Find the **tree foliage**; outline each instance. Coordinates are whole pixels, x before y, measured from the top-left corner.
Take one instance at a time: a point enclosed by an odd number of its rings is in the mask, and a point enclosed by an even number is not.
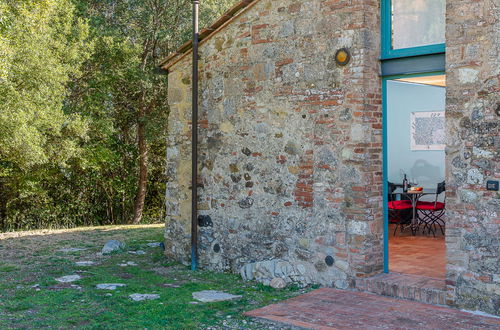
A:
[[[90,56],[91,45],[87,40],[89,30],[86,21],[75,16],[74,8],[68,0],[59,0],[29,1],[4,2],[0,3],[0,56],[1,60],[0,81],[0,216],[5,224],[7,217],[21,227],[24,222],[19,215],[24,211],[25,200],[34,208],[39,207],[39,201],[45,198],[44,182],[35,176],[44,169],[57,167],[64,170],[72,159],[79,156],[81,150],[80,145],[86,140],[87,122],[77,114],[69,115],[62,110],[68,81],[80,74],[79,67]]]
[[[2,61],[0,81],[0,156],[3,161],[10,162],[21,169],[26,170],[33,166],[53,162],[62,164],[77,153],[77,141],[73,137],[83,137],[86,129],[85,124],[79,116],[66,116],[61,109],[66,92],[66,84],[71,77],[78,75],[80,65],[89,55],[90,46],[87,42],[88,27],[84,20],[75,17],[72,7],[67,1],[44,0],[46,1],[23,1],[2,3],[0,10],[1,21],[0,26],[0,50]]]
[[[131,222],[137,207],[138,196],[143,193],[143,211],[147,222],[161,219],[163,210],[165,145],[168,114],[166,76],[158,73],[157,65],[162,57],[191,37],[191,0],[22,0],[16,1],[0,0],[0,217],[2,229],[88,225]],[[201,3],[201,26],[210,23],[235,1],[229,0],[206,0]]]

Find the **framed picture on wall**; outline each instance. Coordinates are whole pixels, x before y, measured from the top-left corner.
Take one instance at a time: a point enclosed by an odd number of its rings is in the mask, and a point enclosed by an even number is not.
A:
[[[410,150],[444,150],[446,142],[445,139],[445,111],[430,111],[428,112],[411,112],[410,129]]]

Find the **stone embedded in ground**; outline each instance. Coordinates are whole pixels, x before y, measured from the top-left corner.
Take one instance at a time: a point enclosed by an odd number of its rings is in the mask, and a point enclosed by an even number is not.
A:
[[[282,289],[286,287],[286,281],[281,278],[273,278],[270,282],[270,286],[275,289]]]
[[[161,285],[162,287],[173,288],[178,288],[181,286],[177,284],[166,283]]]
[[[95,262],[93,261],[78,261],[74,263],[78,266],[91,266],[95,265]]]
[[[103,254],[108,254],[113,252],[118,251],[124,248],[125,246],[125,244],[124,243],[117,240],[109,240],[104,246],[101,252]]]
[[[193,298],[199,301],[204,302],[214,302],[230,300],[239,299],[243,296],[239,295],[234,295],[227,293],[219,291],[213,290],[203,290],[205,291],[201,291],[192,293]]]
[[[58,251],[68,253],[75,252],[84,251],[87,249],[83,248],[61,248],[63,249],[59,249]]]
[[[159,247],[160,247],[161,243],[159,242],[154,242],[150,243],[147,243],[147,246],[152,248]]]
[[[68,283],[80,280],[82,277],[79,275],[66,275],[68,276],[59,277],[61,278],[56,278],[55,280],[61,283]]]
[[[161,295],[157,294],[141,294],[135,293],[137,294],[132,294],[128,296],[134,301],[152,300],[159,299]]]
[[[133,266],[137,266],[137,263],[130,261],[129,261],[125,263],[118,264],[118,266],[122,267]]]
[[[46,288],[48,289],[46,290],[57,291],[68,289],[71,289],[82,290],[82,288],[81,286],[68,283],[59,283],[57,284]]]
[[[131,254],[140,255],[145,255],[146,252],[142,250],[138,250],[136,251],[127,251]]]
[[[97,289],[106,290],[116,290],[116,288],[121,287],[127,286],[125,285],[127,284],[119,283],[105,283],[101,284],[97,284],[96,287]]]

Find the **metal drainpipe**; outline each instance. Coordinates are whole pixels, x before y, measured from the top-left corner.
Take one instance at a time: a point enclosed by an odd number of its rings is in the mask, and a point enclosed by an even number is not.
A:
[[[197,190],[197,183],[198,169],[197,165],[198,161],[198,94],[198,58],[199,28],[198,24],[199,18],[199,0],[193,0],[193,48],[192,71],[192,208],[191,231],[191,268],[193,271],[197,269],[198,259],[198,248],[197,243],[198,239],[197,202],[198,197]]]

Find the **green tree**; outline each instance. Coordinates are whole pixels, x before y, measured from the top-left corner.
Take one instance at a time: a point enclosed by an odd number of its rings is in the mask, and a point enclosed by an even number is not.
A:
[[[62,110],[62,103],[66,94],[66,85],[71,78],[79,74],[79,66],[90,55],[89,46],[86,42],[88,31],[88,27],[84,20],[75,17],[73,7],[68,0],[52,0],[36,1],[27,1],[1,2],[0,7],[0,88],[0,156],[3,162],[9,162],[15,167],[26,170],[35,165],[47,163],[48,161],[63,163],[77,152],[78,140],[73,137],[84,137],[86,126],[79,116],[66,116]]]
[[[77,114],[83,111],[90,113],[94,120],[101,121],[106,117],[111,125],[107,139],[113,141],[120,141],[121,146],[126,146],[131,153],[126,155],[115,148],[111,151],[120,154],[128,173],[134,173],[136,177],[136,185],[133,208],[130,196],[121,196],[126,202],[122,206],[132,210],[130,221],[137,224],[141,221],[147,198],[155,203],[157,207],[162,207],[162,198],[158,198],[164,191],[163,179],[166,130],[168,117],[167,94],[167,78],[163,75],[159,75],[157,67],[160,59],[189,38],[191,34],[191,0],[124,0],[122,1],[84,1],[79,4],[82,15],[90,18],[93,36],[96,46],[96,53],[85,65],[83,79],[75,82],[72,100],[72,107]],[[212,0],[203,3],[202,24],[206,24],[217,16],[231,4],[233,0],[217,1]],[[129,168],[131,158],[136,158],[136,166]],[[153,188],[148,195],[148,185]]]
[[[3,230],[109,224],[157,220],[162,218],[165,183],[164,171],[168,113],[166,76],[159,73],[157,66],[161,58],[191,37],[191,0],[0,0],[0,226]],[[201,26],[209,24],[235,1],[229,0],[206,0],[201,3]]]
[[[10,1],[0,0],[0,218],[4,223],[9,209],[14,208],[18,214],[23,209],[16,209],[20,200],[30,200],[36,205],[35,200],[43,199],[43,191],[40,180],[34,178],[41,167],[50,165],[62,168],[81,151],[80,144],[85,140],[87,127],[86,122],[78,115],[67,115],[62,110],[67,84],[71,78],[78,76],[80,64],[90,56],[91,45],[87,42],[88,26],[85,20],[76,17],[72,3],[67,0],[38,0]]]

